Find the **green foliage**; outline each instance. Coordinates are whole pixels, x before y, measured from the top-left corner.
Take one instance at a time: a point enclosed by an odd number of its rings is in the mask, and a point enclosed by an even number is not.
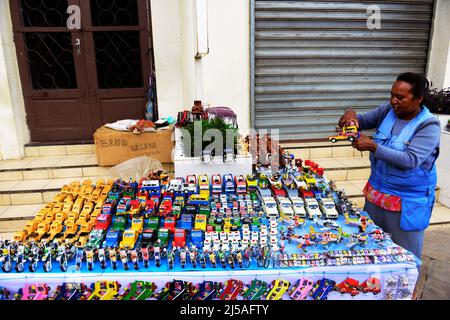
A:
[[[201,156],[201,154],[194,154],[194,130],[196,126],[195,123],[201,122],[202,133],[202,137],[203,137],[206,131],[210,129],[215,129],[219,130],[222,134],[223,140],[223,150],[226,146],[226,134],[227,130],[231,130],[234,134],[234,150],[235,154],[237,153],[238,133],[238,128],[232,124],[226,123],[223,119],[219,118],[214,118],[209,120],[195,120],[194,122],[190,123],[182,128],[188,132],[191,138],[190,155],[192,157],[196,156],[197,157]],[[189,149],[185,142],[188,139],[185,139],[185,133],[186,132],[182,131],[184,154],[187,156]],[[202,149],[203,150],[210,144],[215,140],[204,142],[202,138]]]

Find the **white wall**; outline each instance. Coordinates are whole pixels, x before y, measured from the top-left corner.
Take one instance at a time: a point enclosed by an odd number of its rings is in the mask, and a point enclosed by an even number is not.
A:
[[[195,6],[194,0],[151,0],[152,12],[152,26],[154,43],[155,68],[157,83],[158,107],[160,117],[176,116],[178,111],[191,108],[194,100],[201,99],[203,103],[213,106],[229,106],[236,112],[241,131],[247,130],[250,125],[250,94],[249,25],[250,21],[249,6],[249,0],[208,0],[208,20],[209,54],[200,59],[196,59]]]
[[[13,39],[12,26],[9,7],[9,1],[0,1],[0,145],[2,157],[6,159],[20,158],[24,156],[24,145],[30,141],[29,131],[26,124],[24,102],[19,74],[15,47]]]
[[[427,74],[433,83],[433,87],[441,89],[446,87],[450,87],[450,11],[450,0],[436,0],[435,15],[433,26],[433,31],[430,54],[428,64],[428,70]]]

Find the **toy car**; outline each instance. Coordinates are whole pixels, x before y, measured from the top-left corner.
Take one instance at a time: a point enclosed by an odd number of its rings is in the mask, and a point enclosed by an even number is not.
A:
[[[157,238],[157,233],[156,229],[144,229],[142,233],[142,237],[140,243],[141,246],[143,247],[147,247],[155,242]]]
[[[320,209],[327,219],[337,219],[338,217],[338,212],[337,212],[335,204],[333,200],[329,198],[321,198],[319,202],[319,205]]]
[[[230,174],[227,174],[223,175],[223,189],[226,194],[233,193],[235,192],[235,184],[233,178],[234,177]]]
[[[167,217],[164,219],[164,223],[163,228],[169,230],[171,234],[175,232],[176,224],[176,218],[174,217]]]
[[[379,294],[381,291],[381,284],[379,279],[374,277],[371,277],[369,278],[358,286],[358,289],[364,293],[368,293],[371,292],[375,295]]]
[[[120,230],[111,230],[107,232],[103,245],[103,247],[117,247],[121,238],[122,238],[122,233],[124,233]]]
[[[49,294],[50,288],[47,284],[43,283],[39,284],[37,283],[35,284],[28,284],[24,286],[25,287],[19,289],[15,296],[16,300],[46,300]]]
[[[154,200],[150,199],[145,202],[144,211],[146,217],[149,217],[153,215],[156,210],[154,209],[156,208]]]
[[[122,240],[119,245],[120,248],[133,249],[134,249],[138,237],[138,233],[135,231],[137,230],[129,229],[123,233]]]
[[[277,205],[275,201],[272,197],[264,197],[266,198],[262,198],[262,205],[263,209],[265,212],[267,217],[278,217],[279,215],[278,208],[277,210]]]
[[[289,199],[291,199],[294,212],[294,216],[295,216],[302,217],[300,218],[306,217],[306,212],[303,199],[299,197],[292,197]]]
[[[225,283],[224,287],[219,296],[220,301],[221,300],[236,300],[237,297],[243,288],[243,282],[239,280],[234,279],[230,279],[225,282]]]
[[[93,287],[94,291],[92,293],[88,298],[88,300],[111,300],[117,295],[119,291],[120,285],[117,281],[98,281],[94,283]]]
[[[289,296],[294,300],[304,300],[308,297],[310,293],[313,288],[314,282],[311,280],[304,278],[302,278],[298,280],[297,281],[293,287],[289,290]]]
[[[195,218],[195,221],[194,228],[197,229],[204,231],[206,231],[207,219],[206,215],[201,214],[197,214]]]
[[[255,192],[258,186],[258,182],[254,175],[248,174],[246,177],[247,189],[250,192]]]
[[[242,294],[244,300],[261,300],[264,294],[265,294],[268,287],[267,283],[264,281],[256,279],[254,279],[247,287],[243,289]]]
[[[317,281],[311,293],[311,297],[315,300],[326,300],[328,297],[329,292],[332,291],[336,283],[335,281],[328,279],[324,278],[322,279]]]
[[[140,214],[143,208],[143,202],[138,200],[139,199],[135,199],[130,201],[130,207],[129,214],[133,217]]]
[[[352,142],[360,136],[359,134],[358,127],[356,126],[344,126],[341,131],[337,135],[333,136],[329,136],[328,139],[333,143],[338,142],[336,141],[348,140]]]
[[[192,228],[192,215],[190,214],[183,214],[180,216],[180,220],[179,227],[188,231],[190,231]]]
[[[319,208],[319,205],[316,199],[312,198],[306,198],[305,201],[305,207],[307,214],[310,219],[314,219],[312,218],[317,217],[321,218],[322,214]]]
[[[54,296],[47,298],[50,300],[82,300],[82,296],[83,292],[85,292],[87,288],[85,284],[81,283],[68,282],[68,283],[65,282],[60,285],[58,285],[53,295]]]
[[[153,282],[139,281],[135,281],[131,283],[130,283],[128,287],[129,288],[126,288],[124,292],[119,298],[121,300],[145,300],[152,297],[157,287],[155,283]]]
[[[203,247],[203,238],[204,232],[201,230],[197,230],[195,229],[191,231],[190,239],[191,237],[191,243],[199,249]]]
[[[349,293],[351,296],[355,296],[359,293],[358,288],[359,284],[358,280],[357,280],[350,278],[346,278],[345,280],[340,283],[335,285],[335,290],[343,294]]]
[[[289,288],[290,284],[290,282],[282,279],[278,279],[273,281],[272,282],[272,286],[268,290],[268,292],[266,296],[265,295],[266,300],[280,300],[285,292],[287,292]]]
[[[162,245],[167,246],[169,239],[169,235],[170,233],[168,229],[165,229],[163,228],[158,230],[158,235],[157,239],[160,240]]]
[[[106,231],[109,227],[112,221],[112,216],[109,214],[101,214],[97,217],[95,227],[95,229],[102,229]]]
[[[156,296],[156,300],[190,300],[194,296],[195,292],[195,288],[192,283],[180,280],[174,280],[171,282],[167,282],[165,286]]]
[[[90,232],[88,240],[86,244],[86,247],[96,249],[100,248],[101,245],[105,238],[106,231],[103,229],[95,229]]]
[[[221,282],[205,281],[201,283],[200,283],[195,286],[195,293],[191,298],[191,300],[211,300],[217,297],[217,296],[222,289],[223,286]]]
[[[172,243],[172,245],[173,247],[184,248],[186,244],[186,230],[184,229],[176,229],[174,233],[174,239]]]
[[[114,214],[116,210],[117,204],[115,200],[108,200],[103,204],[101,212],[103,214]]]
[[[235,181],[236,189],[236,193],[239,194],[245,194],[247,191],[247,187],[246,182],[243,176],[242,175],[238,175],[234,177]]]
[[[220,175],[216,174],[214,174],[211,179],[212,189],[212,193],[215,194],[220,194],[222,191],[222,180]]]
[[[138,217],[134,217],[131,222],[131,226],[130,228],[135,230],[138,234],[142,233],[144,226],[144,217],[142,216]]]
[[[116,216],[111,227],[111,230],[119,230],[123,231],[127,228],[128,224],[128,217],[126,216]]]
[[[208,198],[209,196],[210,186],[209,182],[208,177],[207,175],[199,175],[198,182],[199,186],[200,194],[205,194]]]
[[[279,212],[282,218],[287,219],[292,219],[294,216],[294,212],[293,207],[291,201],[287,198],[279,198],[278,201],[278,206]]]
[[[149,229],[154,230],[158,229],[160,224],[160,218],[156,216],[154,217],[150,217],[147,221],[147,222],[144,227],[145,229]]]
[[[119,202],[117,206],[116,213],[116,215],[121,215],[128,214],[128,212],[130,208],[130,201],[132,201],[128,198],[122,198]]]

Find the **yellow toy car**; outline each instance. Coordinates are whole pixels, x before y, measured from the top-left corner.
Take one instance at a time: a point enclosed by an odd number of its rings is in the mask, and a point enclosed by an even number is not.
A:
[[[89,295],[88,300],[111,300],[117,295],[119,291],[120,285],[117,281],[97,281],[94,285],[94,290],[90,296]]]
[[[32,220],[27,223],[24,229],[27,233],[29,235],[36,231],[38,224],[42,221],[38,221]]]
[[[315,187],[316,183],[316,179],[311,175],[306,173],[303,175],[303,179],[308,186],[311,187]]]
[[[33,220],[37,222],[39,222],[44,221],[45,217],[45,216],[47,213],[49,211],[44,208],[43,208],[38,211],[38,212],[35,216]]]
[[[134,217],[131,222],[131,229],[135,230],[138,234],[142,233],[144,224],[144,217],[142,216],[138,217]]]
[[[59,203],[55,203],[51,211],[52,213],[56,214],[62,211],[63,209],[64,204],[61,202],[57,202]]]
[[[78,218],[79,214],[76,212],[70,212],[68,215],[68,216],[66,220],[71,222],[75,222]]]
[[[81,197],[77,197],[77,198],[74,203],[72,208],[71,212],[74,212],[78,214],[82,211],[84,205],[85,199],[86,198]]]
[[[50,224],[54,219],[56,214],[52,211],[50,211],[45,214],[45,216],[44,221]]]
[[[24,242],[26,239],[28,235],[27,231],[23,230],[18,232],[14,235],[13,240],[19,242]]]
[[[196,214],[194,226],[194,230],[195,229],[206,231],[207,222],[207,218],[206,215],[202,214]]]
[[[75,222],[67,221],[65,223],[65,229],[64,234],[60,237],[58,237],[59,242],[60,241],[69,240],[69,242],[73,242],[76,238],[76,235],[78,230],[78,226]]]
[[[358,138],[359,138],[359,134],[358,127],[356,126],[344,126],[340,132],[335,136],[329,136],[328,140],[334,143],[338,141],[348,140],[352,142]]]
[[[52,203],[60,203],[64,201],[67,196],[67,194],[61,193],[60,193],[53,197]]]
[[[136,242],[138,238],[138,233],[133,229],[128,229],[123,233],[122,240],[119,245],[120,248],[133,249],[135,246]]]
[[[266,300],[280,300],[285,292],[287,292],[290,286],[290,282],[285,280],[279,279],[272,281],[272,287],[271,289],[266,296]]]
[[[63,225],[61,221],[54,221],[50,226],[49,235],[47,239],[50,241],[54,239],[57,235],[61,233],[63,229]]]
[[[30,239],[34,241],[40,241],[41,238],[49,231],[50,227],[49,223],[43,221],[38,224],[36,231],[31,234],[30,235]]]
[[[94,208],[94,202],[90,201],[86,201],[84,204],[83,208],[81,212],[81,214],[86,213],[90,215],[91,211],[92,212]]]
[[[62,223],[63,222],[67,219],[68,215],[67,212],[62,211],[58,213],[55,216],[54,221],[58,221]]]

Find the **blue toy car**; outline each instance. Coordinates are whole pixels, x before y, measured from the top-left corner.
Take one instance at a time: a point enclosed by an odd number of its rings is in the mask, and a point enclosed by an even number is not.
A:
[[[199,230],[195,229],[191,231],[191,243],[197,247],[199,249],[201,249],[203,247],[204,233],[202,230]]]
[[[179,228],[184,229],[189,232],[192,228],[192,216],[193,215],[189,214],[184,213],[186,214],[181,214],[180,218],[179,227]]]
[[[116,211],[117,206],[117,202],[114,200],[109,200],[105,202],[102,207],[102,214],[114,214]]]
[[[104,248],[109,247],[117,247],[122,237],[122,231],[120,230],[111,230],[107,232],[106,237],[103,243],[103,246]]]
[[[223,190],[224,190],[226,194],[233,193],[235,192],[235,183],[232,175],[230,174],[224,174],[223,177]]]
[[[324,278],[322,279],[317,281],[312,291],[311,295],[314,300],[326,300],[329,293],[329,292],[333,290],[336,283],[335,281],[328,279]]]

